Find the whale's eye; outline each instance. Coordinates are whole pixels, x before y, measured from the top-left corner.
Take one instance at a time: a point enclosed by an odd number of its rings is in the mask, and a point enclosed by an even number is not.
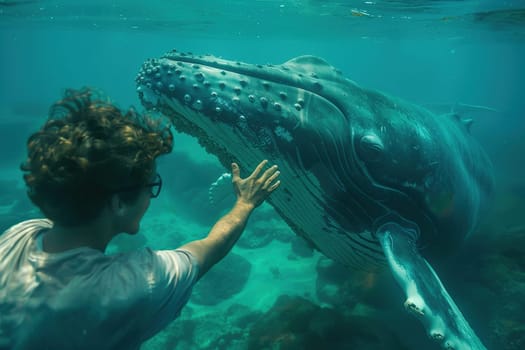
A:
[[[381,160],[384,152],[384,146],[381,139],[377,135],[373,134],[368,134],[361,137],[358,148],[358,152],[363,161],[369,161],[374,161],[373,162]]]

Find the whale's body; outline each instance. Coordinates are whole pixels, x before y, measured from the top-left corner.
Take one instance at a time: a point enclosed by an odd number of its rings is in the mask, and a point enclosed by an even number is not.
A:
[[[213,56],[198,56],[172,51],[161,58],[145,61],[137,77],[137,90],[143,106],[159,110],[168,116],[179,131],[195,136],[208,151],[216,155],[226,168],[234,160],[244,169],[253,169],[263,158],[280,166],[282,186],[270,197],[270,203],[294,231],[327,256],[345,265],[365,267],[387,263],[407,295],[405,306],[422,321],[430,336],[449,349],[485,349],[441,283],[435,272],[419,252],[427,256],[455,249],[476,227],[493,187],[491,163],[479,145],[468,132],[469,122],[456,115],[438,116],[425,109],[397,98],[360,87],[321,59],[304,55],[279,65],[257,65],[220,59]]]
[[[227,167],[232,160],[238,161],[243,169],[251,169],[262,159],[268,159],[281,168],[282,188],[271,197],[271,203],[296,233],[305,238],[326,255],[346,265],[365,265],[384,260],[384,255],[374,236],[374,229],[383,222],[397,218],[413,223],[419,237],[419,246],[429,250],[453,249],[474,229],[492,188],[491,164],[482,149],[469,133],[466,126],[457,115],[437,116],[425,109],[393,97],[359,87],[321,59],[310,56],[299,57],[280,65],[254,65],[224,60],[211,56],[196,56],[172,52],[159,59],[147,61],[137,78],[139,94],[145,106],[158,108],[171,118],[176,128],[194,136]]]

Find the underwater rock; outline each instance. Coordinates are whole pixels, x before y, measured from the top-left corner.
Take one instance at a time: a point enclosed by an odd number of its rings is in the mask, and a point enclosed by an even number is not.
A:
[[[291,247],[294,254],[300,257],[307,258],[312,257],[314,252],[314,248],[310,245],[309,245],[307,241],[302,238],[298,236],[294,235],[291,240]]]
[[[249,226],[236,244],[237,246],[248,249],[252,249],[261,248],[268,245],[274,240],[284,243],[293,242],[294,239],[305,241],[301,238],[297,237],[281,218],[279,218],[273,209],[267,205],[263,205],[260,209],[254,212],[251,217]]]
[[[252,249],[261,248],[266,246],[271,243],[274,238],[274,231],[270,228],[265,228],[256,226],[252,228],[247,228],[236,244],[238,246],[247,249]]]
[[[363,316],[346,316],[334,309],[321,307],[301,297],[281,296],[270,310],[257,321],[250,330],[247,350],[274,349],[288,350],[331,349],[360,349],[381,350],[404,349],[396,337],[383,325],[371,318]]]
[[[244,258],[237,254],[230,252],[222,261],[217,264],[195,285],[190,302],[202,305],[214,305],[230,298],[241,291],[247,283],[251,270],[251,264]]]
[[[275,230],[275,239],[283,243],[288,243],[295,239],[296,238],[296,234],[283,222],[285,221],[280,220],[282,224],[276,227]]]
[[[233,304],[226,309],[216,308],[206,308],[207,312],[197,311],[195,307],[189,305],[183,309],[179,318],[170,324],[159,334],[144,344],[141,348],[143,350],[157,350],[161,349],[174,350],[246,350],[249,328],[256,321],[262,317],[261,313],[241,304]]]
[[[334,261],[323,256],[321,256],[318,261],[316,267],[317,274],[316,287],[316,296],[321,302],[335,307],[337,305],[345,305],[348,307],[352,307],[357,301],[357,296],[351,297],[347,294],[354,292],[351,290],[344,290],[344,283],[350,279],[350,271],[342,265],[337,263]]]
[[[196,339],[197,328],[200,320],[195,320],[190,317],[186,316],[186,314],[191,314],[191,307],[187,306],[182,311],[183,316],[171,323],[159,333],[144,343],[140,348],[142,350],[157,350],[162,349],[171,350],[175,349],[180,350],[190,350],[201,349]]]
[[[202,327],[198,327],[196,334],[200,339],[207,339],[201,348],[203,350],[246,350],[246,346],[248,335],[248,330],[253,323],[261,317],[261,313],[240,304],[233,304],[219,317],[208,317],[201,322]],[[209,324],[214,324],[217,333],[213,334],[204,328],[209,328]],[[190,350],[196,350],[194,348]]]
[[[328,258],[321,256],[317,264],[316,296],[321,302],[337,308],[342,308],[349,311],[359,303],[368,307],[379,308],[392,308],[396,306],[394,297],[399,297],[397,287],[391,277],[387,272],[383,271],[376,272],[372,271],[362,271],[348,268]]]

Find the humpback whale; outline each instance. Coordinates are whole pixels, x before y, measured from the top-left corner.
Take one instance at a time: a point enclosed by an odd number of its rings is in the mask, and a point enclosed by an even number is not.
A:
[[[177,130],[193,136],[227,168],[233,160],[245,168],[254,168],[262,158],[280,166],[282,186],[268,201],[293,230],[326,256],[348,266],[364,268],[375,265],[388,266],[406,295],[405,308],[422,322],[429,336],[446,349],[486,349],[448,293],[428,261],[457,248],[475,229],[491,196],[493,181],[491,162],[468,130],[469,121],[456,114],[441,116],[419,106],[381,92],[363,88],[322,59],[314,56],[301,56],[280,64],[252,64],[173,50],[161,57],[145,60],[136,77],[137,92],[142,104],[148,109],[158,110],[169,117]]]

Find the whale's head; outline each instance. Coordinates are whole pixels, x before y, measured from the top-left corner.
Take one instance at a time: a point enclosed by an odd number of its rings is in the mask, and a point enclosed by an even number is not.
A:
[[[296,131],[305,134],[319,132],[324,122],[333,124],[334,119],[344,123],[345,117],[337,101],[329,91],[330,87],[323,85],[323,80],[335,80],[342,79],[339,72],[322,60],[312,56],[302,56],[277,66],[249,64],[221,59],[213,56],[196,56],[173,51],[158,59],[152,59],[145,62],[137,77],[137,90],[142,103],[147,107],[158,109],[170,116],[177,129],[198,137],[199,141],[209,148],[223,160],[230,157],[221,154],[220,149],[227,145],[234,144],[245,152],[251,149],[258,149],[270,158],[272,153],[281,153],[288,147],[296,147]],[[255,159],[247,165],[257,164]]]

